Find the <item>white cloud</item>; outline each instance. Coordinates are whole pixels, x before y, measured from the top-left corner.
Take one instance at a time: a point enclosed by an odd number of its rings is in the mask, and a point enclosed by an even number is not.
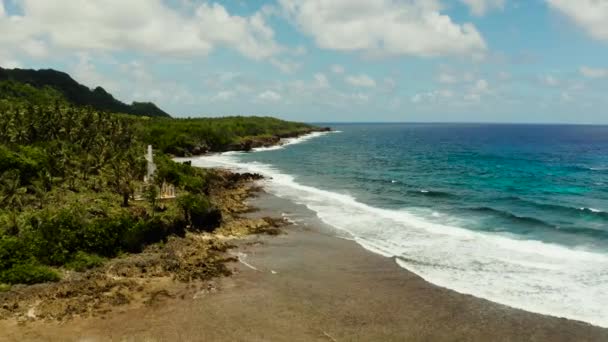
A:
[[[361,75],[352,75],[345,78],[345,81],[349,84],[353,86],[360,87],[369,87],[371,88],[376,87],[376,81],[367,75],[363,74],[359,74]]]
[[[0,17],[0,48],[17,48],[22,42],[41,37],[51,46],[55,48],[80,51],[116,51],[133,50],[138,52],[171,55],[205,55],[218,46],[225,46],[235,49],[245,56],[255,59],[264,59],[281,51],[274,39],[274,33],[260,12],[247,17],[232,15],[221,5],[216,3],[212,4],[189,5],[189,11],[171,8],[162,0],[94,0],[68,1],[22,0],[20,4],[23,14],[9,17]],[[41,51],[39,46],[32,50],[35,54]]]
[[[335,64],[337,65],[331,65],[331,71],[336,74],[343,74],[345,72],[345,68],[343,66]]]
[[[416,104],[423,103],[434,103],[443,100],[451,98],[455,95],[451,90],[443,89],[439,90],[418,93],[412,96],[411,102]]]
[[[568,17],[589,33],[595,39],[608,41],[608,1],[602,0],[546,0],[551,7],[564,15]]]
[[[505,5],[505,0],[459,0],[469,6],[472,13],[477,16],[481,16],[485,15],[489,11],[495,9],[503,9]]]
[[[584,77],[597,79],[595,78],[608,78],[608,69],[594,68],[584,66],[580,68],[580,72]]]
[[[358,51],[373,55],[410,55],[417,56],[468,55],[485,50],[485,42],[475,27],[471,23],[455,24],[450,17],[439,12],[441,8],[439,1],[433,0],[379,0],[375,1],[361,0],[278,0],[281,6],[291,20],[303,32],[313,37],[320,48],[345,51]]]
[[[329,82],[327,78],[324,74],[320,73],[318,73],[314,75],[314,77],[318,87],[321,88],[329,88]]]
[[[443,72],[439,74],[438,79],[439,82],[445,84],[450,84],[457,83],[458,81],[458,77],[450,73],[446,72]]]
[[[98,71],[96,67],[92,62],[90,56],[87,54],[80,54],[78,62],[75,66],[71,67],[70,74],[79,82],[86,85],[92,89],[98,86],[102,87],[107,91],[111,93],[116,94],[121,91],[121,84],[110,77],[107,77]]]
[[[511,79],[512,77],[513,76],[509,73],[504,71],[502,71],[498,73],[498,79],[502,81],[506,81]]]
[[[489,83],[484,79],[478,79],[468,92],[464,96],[464,100],[467,101],[477,103],[481,102],[482,98],[486,95],[490,93]]]
[[[297,46],[295,49],[291,50],[291,54],[292,54],[295,56],[301,56],[306,55],[308,51],[307,50],[305,46],[299,45],[301,46]]]
[[[14,59],[10,58],[1,58],[0,56],[0,67],[7,68],[7,69],[22,68],[22,64],[18,61]]]
[[[211,101],[217,102],[221,102],[230,100],[234,98],[236,94],[234,91],[224,90],[225,91],[221,91],[214,95],[211,99]]]
[[[442,66],[441,70],[437,76],[437,80],[439,83],[446,84],[467,83],[472,82],[476,80],[476,76],[471,72],[456,72],[444,66]]]
[[[551,75],[546,75],[548,76],[541,77],[541,82],[548,86],[554,87],[560,85],[560,81],[558,79]]]
[[[449,89],[447,88],[425,92],[420,92],[411,97],[411,102],[417,104],[436,104],[444,106],[464,106],[477,105],[481,103],[484,96],[490,95],[493,93],[488,81],[484,79],[478,79],[466,88],[461,87]]]
[[[274,58],[270,59],[270,63],[276,67],[282,72],[286,74],[291,74],[298,70],[299,69],[301,65],[298,63],[290,61],[284,61]]]
[[[489,89],[489,85],[487,81],[484,79],[482,79],[477,81],[473,89],[475,93],[487,93]]]
[[[264,102],[276,102],[280,101],[282,97],[281,96],[280,94],[276,92],[271,90],[268,90],[263,92],[258,95],[257,99]]]

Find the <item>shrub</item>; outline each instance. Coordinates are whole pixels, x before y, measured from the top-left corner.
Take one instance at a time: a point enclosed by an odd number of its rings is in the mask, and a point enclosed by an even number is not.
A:
[[[32,241],[32,245],[37,258],[44,264],[53,265],[62,265],[70,261],[73,255],[79,248],[79,244],[87,242],[79,238],[79,232],[85,224],[81,214],[76,210],[63,210],[53,216],[51,213],[45,212],[38,217],[34,225],[34,231],[31,237]]]
[[[34,260],[27,245],[20,239],[16,237],[10,237],[6,236],[1,238],[0,239],[0,271],[12,268],[15,265],[30,262]]]
[[[199,194],[188,194],[181,196],[178,200],[178,205],[183,210],[185,219],[193,230],[212,231],[220,225],[222,219],[221,212],[216,208],[212,207],[206,196]]]
[[[90,254],[80,251],[74,255],[73,260],[66,264],[67,268],[80,272],[100,266],[104,263],[104,258],[94,254]]]
[[[0,282],[10,284],[33,284],[47,282],[54,282],[60,280],[60,277],[58,273],[48,267],[34,264],[22,264],[16,265],[6,270],[0,271]]]
[[[156,216],[148,220],[142,220],[128,227],[124,232],[121,239],[121,245],[123,250],[129,252],[141,252],[145,246],[151,244],[163,241],[166,241],[168,236],[173,235],[183,236],[185,231],[185,224],[184,224],[178,220],[165,221],[162,216]]]

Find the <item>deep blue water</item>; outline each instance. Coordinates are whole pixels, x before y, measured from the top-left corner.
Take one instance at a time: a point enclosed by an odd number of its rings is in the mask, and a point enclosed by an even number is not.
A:
[[[330,133],[277,149],[247,153],[232,153],[194,159],[194,166],[220,165],[262,173],[268,178],[265,184],[268,191],[281,198],[307,207],[320,219],[371,251],[393,258],[401,266],[438,285],[530,311],[581,320],[608,328],[608,126],[493,125],[477,124],[353,124],[331,126],[340,133]]]
[[[415,208],[428,209],[450,219],[459,218],[467,221],[466,228],[494,232],[510,232],[523,238],[600,248],[608,248],[608,126],[445,124],[352,124],[331,126],[342,132],[280,150],[251,154],[241,157],[245,161],[256,161],[275,165],[284,172],[297,176],[301,183],[352,195],[366,204],[386,208]]]

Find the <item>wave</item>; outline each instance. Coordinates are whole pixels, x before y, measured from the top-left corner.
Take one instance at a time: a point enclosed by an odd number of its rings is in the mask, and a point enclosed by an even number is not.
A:
[[[518,216],[510,212],[492,208],[490,207],[477,207],[475,208],[469,208],[468,210],[476,212],[484,213],[488,213],[497,216],[522,224],[527,225],[539,226],[547,228],[558,228],[551,224],[540,219],[530,217]]]
[[[538,228],[548,231],[562,233],[569,233],[578,236],[584,235],[596,239],[608,240],[608,231],[578,226],[576,227],[561,227],[542,220],[537,218],[521,216],[516,215],[510,212],[488,207],[478,207],[476,208],[470,208],[466,209],[474,212],[485,213],[511,221],[516,224],[533,227],[535,229],[531,232],[538,233]],[[581,210],[587,210],[587,208],[581,208]],[[564,209],[569,207],[560,207]]]
[[[428,197],[443,198],[454,198],[458,197],[457,195],[447,192],[439,191],[435,191],[423,189],[419,190],[413,191],[408,191],[408,194],[410,194]]]
[[[313,132],[299,137],[291,138],[286,138],[282,139],[279,145],[272,146],[266,147],[261,147],[252,149],[252,152],[262,152],[273,151],[283,149],[288,146],[302,143],[312,139],[320,137],[328,134],[337,133],[341,133],[341,131],[328,131],[326,132]]]
[[[583,208],[579,208],[579,210],[587,212],[598,213],[606,213],[606,212],[601,210],[592,208],[588,208],[582,207]]]
[[[256,172],[269,177],[263,182],[267,191],[281,198],[304,205],[315,213],[323,222],[348,233],[359,244],[370,251],[389,257],[395,257],[397,263],[434,284],[514,307],[534,312],[585,321],[608,328],[608,292],[604,289],[608,280],[608,254],[531,240],[518,240],[505,235],[470,230],[457,226],[432,222],[404,210],[392,210],[374,207],[361,203],[352,196],[316,188],[298,183],[295,177],[281,172],[273,166],[256,162],[242,163],[237,156],[216,155],[194,159],[192,165],[205,167],[214,166],[228,167],[238,171]]]
[[[553,211],[551,212],[575,216],[580,215],[588,215],[589,217],[600,218],[608,220],[608,211],[598,209],[589,207],[573,207],[550,203],[541,203],[534,201],[515,196],[507,196],[509,197],[496,198],[495,200],[503,202],[505,201],[526,206],[532,206],[539,209]]]

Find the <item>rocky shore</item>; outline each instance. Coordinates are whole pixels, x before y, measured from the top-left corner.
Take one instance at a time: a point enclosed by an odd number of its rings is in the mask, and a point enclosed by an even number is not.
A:
[[[210,196],[212,202],[222,213],[221,226],[211,233],[199,233],[189,232],[184,236],[171,236],[166,242],[149,246],[142,253],[126,255],[106,262],[102,267],[85,272],[65,271],[63,280],[57,283],[41,284],[30,286],[14,286],[8,291],[0,293],[0,320],[12,321],[21,324],[38,320],[63,322],[80,317],[104,317],[116,311],[157,305],[167,298],[190,298],[204,292],[214,291],[214,279],[232,274],[231,265],[236,259],[226,252],[234,247],[231,240],[251,234],[279,234],[284,223],[283,219],[266,217],[253,219],[241,215],[253,210],[244,201],[259,189],[253,183],[262,176],[251,174],[236,174],[215,169]]]
[[[76,316],[62,321],[50,320],[30,320],[25,323],[9,320],[0,321],[0,341],[296,341],[572,341],[608,341],[608,330],[580,322],[526,312],[432,285],[416,275],[401,268],[391,259],[370,253],[353,242],[333,236],[324,231],[320,223],[311,216],[309,220],[288,227],[279,236],[257,235],[219,241],[237,246],[220,256],[239,262],[224,263],[233,276],[183,282],[167,277],[167,284],[143,300],[131,299],[131,303],[114,306],[110,312]],[[262,210],[242,215],[250,218],[243,232],[264,230],[273,225],[263,218],[277,216],[283,213],[306,215],[306,209],[267,194],[261,193],[249,202]],[[256,188],[236,187],[230,200],[239,201]],[[177,250],[179,256],[202,253],[196,249]],[[199,241],[207,241],[209,236],[191,237]],[[238,211],[251,209],[243,205]],[[197,266],[201,271],[209,268]]]

